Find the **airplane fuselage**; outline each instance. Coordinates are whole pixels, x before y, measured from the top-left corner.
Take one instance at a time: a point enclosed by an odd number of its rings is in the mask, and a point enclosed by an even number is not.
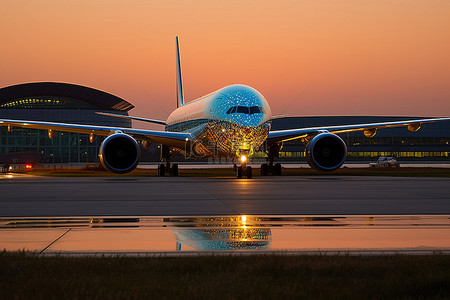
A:
[[[257,90],[245,85],[230,85],[207,95],[187,103],[173,111],[167,119],[166,131],[191,133],[194,143],[191,143],[189,148],[183,150],[188,154],[203,157],[229,157],[234,158],[241,155],[250,155],[263,144],[267,137],[270,129],[270,122],[272,115],[270,107],[266,99]]]

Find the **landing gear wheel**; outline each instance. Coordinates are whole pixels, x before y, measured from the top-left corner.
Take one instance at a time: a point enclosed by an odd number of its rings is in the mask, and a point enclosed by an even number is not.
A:
[[[174,176],[178,176],[178,164],[172,164],[171,169],[171,175]]]
[[[261,165],[261,170],[260,168],[261,176],[268,176],[269,171],[268,164],[266,163],[262,164]]]
[[[240,166],[236,168],[236,177],[237,179],[241,179],[243,174],[243,170],[242,166]]]
[[[160,164],[159,166],[158,164],[158,176],[162,177],[165,176],[165,170],[166,172],[165,168],[166,169],[164,164]]]
[[[274,175],[277,176],[281,176],[282,170],[281,164],[280,163],[276,163],[274,166]]]
[[[247,166],[245,169],[245,174],[247,178],[248,179],[252,179],[252,170],[251,166]]]

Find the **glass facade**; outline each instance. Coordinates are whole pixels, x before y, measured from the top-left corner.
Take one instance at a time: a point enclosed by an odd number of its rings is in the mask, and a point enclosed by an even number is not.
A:
[[[0,154],[13,153],[39,153],[40,158],[39,162],[44,163],[93,163],[98,162],[98,155],[99,147],[104,138],[99,135],[92,144],[89,140],[89,135],[84,134],[61,132],[56,132],[54,139],[49,139],[47,130],[30,129],[13,127],[10,133],[6,127],[0,127]],[[0,117],[10,119],[41,120],[59,122],[83,124],[90,124],[119,127],[131,127],[131,121],[127,119],[107,117],[95,114],[96,110],[67,110],[53,109],[49,110],[33,109],[28,110],[14,109],[0,110]],[[113,113],[121,113],[116,111],[105,111]]]
[[[64,83],[38,82],[11,86],[0,89],[0,118],[6,119],[42,121],[120,127],[131,128],[131,120],[102,116],[94,113],[99,111],[127,115],[127,111],[133,108],[132,104],[118,97],[102,91],[82,86]],[[99,147],[105,137],[98,136],[94,142],[90,143],[88,135],[84,134],[61,132],[56,132],[54,137],[50,140],[47,130],[42,130],[13,127],[9,133],[7,127],[0,127],[0,157],[4,154],[17,154],[19,158],[21,153],[36,153],[40,163],[93,163],[98,162]]]

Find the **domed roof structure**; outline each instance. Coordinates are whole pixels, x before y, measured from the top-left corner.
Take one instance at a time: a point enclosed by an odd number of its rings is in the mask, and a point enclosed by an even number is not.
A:
[[[63,109],[87,109],[110,110],[117,110],[126,112],[135,107],[132,104],[123,99],[111,94],[95,89],[78,85],[65,83],[47,82],[36,82],[21,84],[5,87],[0,89],[0,109],[7,108],[18,108]]]

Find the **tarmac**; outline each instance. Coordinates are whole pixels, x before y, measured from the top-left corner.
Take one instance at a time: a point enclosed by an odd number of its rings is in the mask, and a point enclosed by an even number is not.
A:
[[[180,177],[42,177],[9,174],[0,176],[0,217],[59,217],[82,216],[183,216],[250,215],[367,215],[450,214],[450,178],[363,177],[327,176],[309,176],[256,177],[252,179]]]

